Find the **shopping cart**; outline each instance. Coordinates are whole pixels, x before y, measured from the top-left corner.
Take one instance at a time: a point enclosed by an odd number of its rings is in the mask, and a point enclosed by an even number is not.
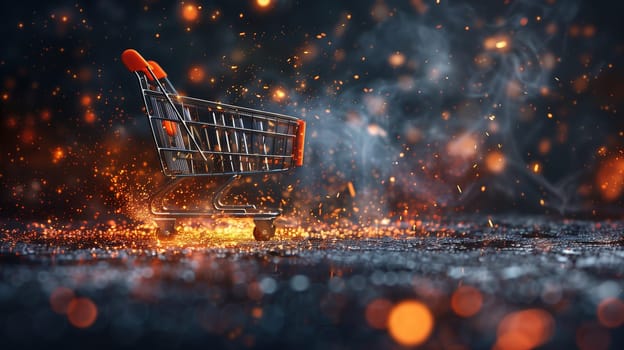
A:
[[[156,146],[163,174],[171,180],[150,197],[150,209],[158,225],[157,231],[162,237],[176,234],[176,219],[194,217],[215,217],[226,216],[254,218],[255,226],[253,236],[258,240],[269,240],[275,233],[274,219],[280,214],[280,209],[259,208],[252,204],[229,204],[224,202],[224,198],[233,185],[245,175],[282,172],[303,165],[305,121],[294,117],[178,95],[160,64],[153,61],[146,61],[136,50],[128,49],[123,52],[121,58],[126,67],[137,75],[146,111]],[[206,209],[171,208],[163,200],[181,186],[185,179],[225,177],[221,185],[214,190]]]

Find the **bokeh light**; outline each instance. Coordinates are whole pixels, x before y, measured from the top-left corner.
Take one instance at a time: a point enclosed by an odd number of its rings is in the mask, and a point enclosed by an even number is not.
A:
[[[370,302],[367,306],[365,311],[365,315],[368,325],[373,328],[378,329],[386,329],[388,320],[388,316],[392,308],[393,304],[389,300],[381,298],[382,299],[376,299]]]
[[[456,314],[462,317],[469,317],[473,316],[479,312],[482,306],[483,302],[483,297],[480,291],[474,287],[468,286],[461,286],[455,290],[451,298],[451,307]]]
[[[392,338],[398,343],[405,346],[413,346],[421,344],[427,340],[433,329],[434,325],[434,319],[432,313],[426,305],[418,301],[412,300],[406,300],[395,305],[390,312],[388,319],[388,331]]]
[[[187,4],[182,6],[182,17],[185,21],[190,22],[196,21],[199,17],[199,7],[193,4]]]
[[[493,173],[497,174],[501,173],[505,170],[506,166],[506,157],[502,152],[498,151],[491,151],[486,155],[485,162],[487,169]]]
[[[597,317],[600,323],[604,326],[608,328],[616,328],[621,326],[624,322],[624,303],[620,299],[614,298],[606,298],[600,302],[597,308]]]
[[[96,320],[98,312],[97,308],[95,304],[91,299],[83,297],[78,297],[80,298],[75,298],[69,302],[67,309],[67,316],[69,321],[74,327],[81,328],[87,328],[91,326]]]
[[[494,348],[498,350],[528,350],[543,345],[550,339],[554,332],[555,326],[553,317],[547,312],[541,309],[529,309],[510,313],[503,318],[498,327],[497,335],[498,337]]]

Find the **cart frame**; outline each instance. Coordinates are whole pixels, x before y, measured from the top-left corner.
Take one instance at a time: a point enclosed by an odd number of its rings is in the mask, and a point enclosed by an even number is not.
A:
[[[295,117],[179,95],[160,65],[154,61],[146,61],[136,50],[128,49],[123,52],[122,61],[130,71],[135,73],[139,83],[144,104],[163,173],[170,180],[162,188],[152,194],[149,201],[150,209],[158,226],[157,235],[167,237],[176,233],[176,219],[196,217],[253,217],[255,224],[253,235],[258,240],[269,240],[275,233],[274,219],[282,213],[280,208],[259,208],[253,204],[232,204],[224,202],[224,197],[243,175],[266,174],[284,172],[303,165],[305,134],[305,121]],[[170,209],[164,202],[165,198],[183,185],[186,180],[203,177],[227,177],[212,194],[209,208],[200,210],[181,208]]]

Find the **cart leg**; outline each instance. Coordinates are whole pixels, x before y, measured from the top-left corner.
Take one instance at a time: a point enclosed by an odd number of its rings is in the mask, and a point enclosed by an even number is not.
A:
[[[174,236],[176,233],[176,218],[156,218],[155,220],[157,224],[156,235],[157,233],[158,238],[168,238]]]
[[[261,241],[267,241],[271,239],[275,234],[275,227],[273,223],[273,219],[254,219],[255,226],[253,231],[253,235],[256,240]]]

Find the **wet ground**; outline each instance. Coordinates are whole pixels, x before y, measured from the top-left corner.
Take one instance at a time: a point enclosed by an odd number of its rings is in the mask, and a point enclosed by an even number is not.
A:
[[[253,242],[250,221],[231,221],[186,226],[174,240],[156,240],[150,226],[116,223],[72,225],[2,222],[0,234],[0,334],[4,348],[55,346],[70,348],[101,347],[127,347],[180,348],[189,346],[211,348],[389,349],[416,346],[434,349],[508,349],[539,348],[624,349],[624,222],[567,221],[540,217],[469,217],[462,220],[411,225],[390,224],[364,228],[356,226],[340,227],[282,228],[271,242]]]

